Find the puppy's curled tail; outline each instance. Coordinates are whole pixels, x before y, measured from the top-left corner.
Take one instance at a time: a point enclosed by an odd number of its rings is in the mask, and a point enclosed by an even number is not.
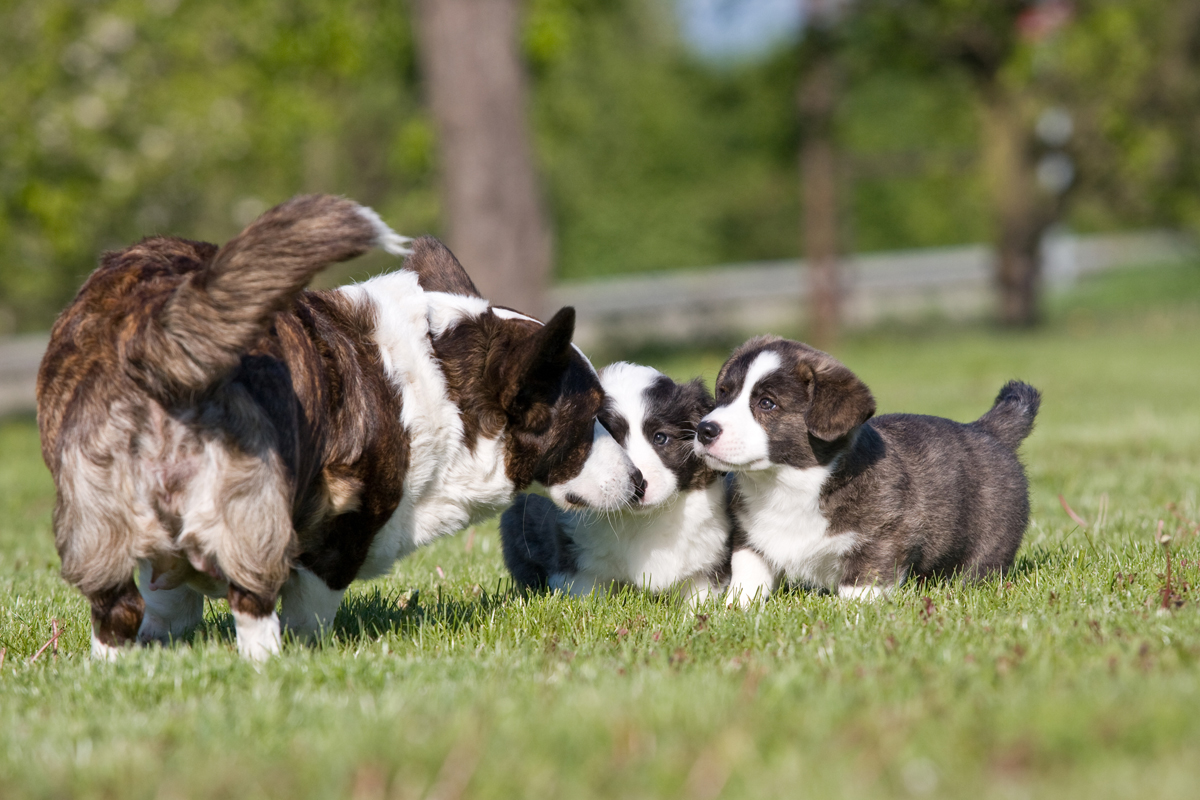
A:
[[[395,255],[407,254],[407,238],[394,233],[374,211],[343,198],[326,195],[299,196],[267,211],[221,248],[205,266],[186,277],[147,326],[137,357],[131,360],[141,380],[168,397],[199,392],[218,382],[238,365],[241,356],[268,329],[276,313],[287,306],[315,274],[331,264],[354,258],[377,246]]]
[[[504,561],[517,586],[526,589],[543,589],[547,587],[550,575],[557,571],[559,559],[559,508],[544,496],[521,493],[501,516],[500,529]]]
[[[1030,385],[1020,381],[1010,381],[1001,389],[992,408],[974,424],[989,433],[1011,450],[1015,451],[1032,430],[1041,399],[1040,392]]]

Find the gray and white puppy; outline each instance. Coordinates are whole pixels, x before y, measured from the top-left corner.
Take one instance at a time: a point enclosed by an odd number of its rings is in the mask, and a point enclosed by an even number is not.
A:
[[[757,337],[740,346],[720,370],[716,387],[717,407],[698,424],[694,450],[713,468],[737,474],[732,510],[742,534],[732,554],[731,591],[745,604],[774,590],[781,577],[851,597],[877,594],[910,578],[954,574],[975,578],[1010,570],[1029,518],[1027,480],[1015,451],[1032,428],[1041,397],[1035,388],[1015,380],[1004,386],[990,411],[969,425],[931,416],[891,414],[874,418],[875,401],[867,386],[835,358],[804,344],[775,337]]]
[[[699,602],[722,587],[728,575],[731,520],[728,514],[724,476],[709,468],[693,449],[694,427],[715,405],[700,380],[680,385],[653,368],[618,362],[599,371],[607,401],[598,418],[626,452],[642,477],[642,486],[629,508],[601,515],[590,511],[562,511],[540,495],[522,494],[500,519],[504,559],[518,586],[558,589],[582,596],[612,585],[627,585],[655,592],[678,589],[685,599]]]

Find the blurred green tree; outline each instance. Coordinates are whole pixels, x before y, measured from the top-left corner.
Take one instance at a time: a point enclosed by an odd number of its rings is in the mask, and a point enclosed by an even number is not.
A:
[[[1076,216],[1082,225],[1099,228],[1134,224],[1173,225],[1200,232],[1200,4],[1183,0],[1139,0],[1136,4],[1119,0],[1077,0],[1077,20],[1064,30],[1053,55],[1052,89],[1073,112],[1075,125],[1072,151],[1081,166]]]
[[[120,0],[100,5],[60,0],[14,0],[0,15],[0,47],[5,51],[5,74],[0,80],[0,153],[0,332],[45,326],[95,264],[99,249],[121,246],[146,234],[162,232],[221,241],[262,210],[298,191],[338,191],[380,206],[381,213],[407,231],[434,229],[438,218],[432,128],[418,97],[409,19],[397,3],[380,0],[247,0],[234,4],[171,0]]]
[[[1044,232],[1061,215],[1064,193],[1038,184],[1039,145],[1035,133],[1035,120],[1048,101],[1036,85],[1045,67],[1035,56],[1037,42],[1055,33],[1071,12],[1062,0],[995,0],[983,3],[966,0],[862,0],[853,37],[869,69],[899,64],[924,75],[957,68],[972,87],[979,116],[981,168],[988,188],[993,219],[1000,320],[1007,325],[1026,326],[1038,322],[1041,269],[1040,245]]]

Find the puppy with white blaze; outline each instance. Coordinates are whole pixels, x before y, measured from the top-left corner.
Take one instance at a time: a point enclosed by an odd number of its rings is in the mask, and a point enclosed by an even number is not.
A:
[[[498,512],[535,481],[568,506],[614,509],[631,501],[640,482],[626,454],[596,421],[605,397],[595,370],[571,342],[575,312],[565,307],[546,323],[487,303],[446,247],[429,237],[411,241],[392,232],[373,211],[341,197],[302,196],[270,210],[223,246],[157,236],[106,256],[56,323],[38,375],[38,418],[43,454],[58,489],[53,521],[63,575],[91,601],[93,656],[111,659],[122,645],[177,639],[201,621],[204,596],[227,597],[235,620],[238,652],[258,661],[280,650],[281,624],[304,638],[330,626],[348,584],[387,573],[395,561],[420,546]],[[331,291],[304,291],[307,281],[327,265],[361,255],[374,247],[408,258],[404,269]]]
[[[910,578],[958,575],[972,580],[1010,570],[1027,525],[1029,511],[1027,481],[1016,450],[1032,429],[1041,398],[1033,387],[1013,380],[1002,388],[991,410],[975,422],[964,424],[938,417],[904,414],[875,415],[875,400],[865,384],[836,359],[807,345],[774,337],[758,337],[739,347],[718,373],[715,409],[698,424],[694,450],[713,468],[735,473],[735,493],[730,505],[741,533],[731,558],[731,589],[743,604],[768,596],[782,577],[848,597],[875,596]]]
[[[618,362],[601,370],[600,377],[607,399],[599,418],[638,468],[643,483],[633,502],[617,512],[561,511],[540,495],[521,495],[500,519],[504,559],[517,584],[529,588],[553,588],[581,596],[618,584],[657,592],[678,590],[684,598],[698,603],[722,587],[727,576],[731,530],[723,475],[708,467],[693,449],[695,425],[714,405],[700,380],[680,385],[651,367]]]

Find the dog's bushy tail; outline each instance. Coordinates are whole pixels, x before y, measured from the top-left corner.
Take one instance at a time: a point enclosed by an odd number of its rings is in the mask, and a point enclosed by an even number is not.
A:
[[[1032,430],[1041,399],[1040,392],[1030,385],[1020,381],[1010,381],[1001,389],[992,408],[974,424],[992,435],[1010,449],[1015,451]]]
[[[395,233],[370,209],[343,198],[326,195],[298,196],[266,212],[221,248],[205,266],[187,276],[146,329],[146,341],[139,354],[139,377],[166,395],[200,392],[220,380],[237,366],[241,356],[268,329],[275,314],[289,304],[315,274],[331,264],[354,258],[377,246],[396,255],[407,254],[407,238]]]

